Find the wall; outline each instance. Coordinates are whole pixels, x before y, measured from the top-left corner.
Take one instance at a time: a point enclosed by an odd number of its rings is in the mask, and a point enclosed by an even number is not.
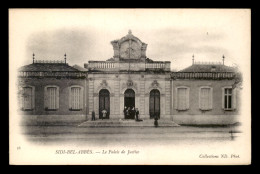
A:
[[[69,79],[63,78],[59,79],[53,78],[20,78],[19,80],[19,84],[22,85],[26,84],[27,85],[34,86],[35,88],[35,109],[31,111],[21,111],[21,114],[32,115],[86,115],[87,113],[88,108],[87,110],[88,104],[87,106],[86,99],[87,91],[86,86],[88,86],[85,79]],[[59,109],[56,111],[46,111],[44,107],[44,87],[48,85],[54,85],[59,86]],[[84,95],[83,100],[83,109],[80,111],[70,111],[69,108],[69,87],[73,85],[78,85],[83,87],[84,88],[83,95]]]
[[[90,118],[92,109],[94,109],[98,117],[99,107],[99,91],[102,89],[107,89],[110,93],[110,119],[124,118],[123,112],[124,106],[124,93],[126,89],[133,89],[135,92],[135,105],[139,110],[140,114],[140,118],[150,119],[149,110],[149,97],[151,89],[158,89],[161,95],[160,104],[161,118],[166,117],[170,118],[171,97],[171,85],[169,77],[169,74],[151,74],[143,72],[139,72],[137,73],[124,74],[112,73],[108,74],[104,73],[95,73],[89,74],[89,96],[90,109],[89,116]],[[133,82],[133,86],[127,86],[127,82],[130,78]],[[154,81],[158,81],[158,85],[153,85]]]
[[[231,111],[226,111],[222,109],[222,87],[230,86],[235,82],[232,80],[173,80],[172,83],[172,120],[179,124],[231,124],[239,121],[240,96],[239,92],[241,91],[237,90],[236,101],[236,109]],[[213,99],[212,110],[204,111],[200,110],[199,105],[199,90],[201,86],[208,86],[213,88]],[[180,111],[176,110],[176,98],[177,96],[175,88],[179,86],[185,86],[190,88],[189,99],[190,99],[189,104],[189,109],[185,111]]]
[[[32,111],[22,111],[21,114],[32,115],[76,115],[86,116],[91,119],[91,111],[94,109],[96,113],[96,117],[98,117],[99,101],[98,103],[99,98],[98,94],[101,89],[108,89],[110,93],[110,118],[115,119],[124,118],[123,112],[124,104],[124,93],[127,88],[131,88],[136,92],[135,103],[140,112],[140,118],[145,119],[149,119],[149,94],[152,89],[158,89],[160,92],[160,103],[161,119],[170,119],[179,124],[231,124],[239,121],[239,109],[241,104],[239,90],[237,90],[237,99],[236,110],[230,111],[224,111],[222,108],[222,87],[226,86],[230,86],[235,82],[232,80],[172,80],[169,78],[169,74],[152,74],[144,72],[137,72],[128,74],[110,73],[93,73],[88,75],[88,79],[63,79],[49,78],[39,79],[35,78],[19,79],[21,85],[26,84],[35,87],[35,109]],[[47,85],[56,85],[60,87],[60,96],[59,109],[56,111],[45,111],[44,106],[44,87]],[[79,85],[84,87],[84,108],[80,111],[69,111],[69,92],[68,88],[72,85]],[[201,111],[199,108],[199,90],[201,86],[209,86],[213,88],[213,109],[209,111]],[[179,86],[186,86],[190,88],[189,103],[189,109],[185,111],[179,111],[175,109],[176,92],[175,89]],[[133,82],[133,86],[129,87],[126,84],[129,77]],[[102,84],[103,80],[105,80],[106,84]],[[158,84],[154,83],[157,80]]]

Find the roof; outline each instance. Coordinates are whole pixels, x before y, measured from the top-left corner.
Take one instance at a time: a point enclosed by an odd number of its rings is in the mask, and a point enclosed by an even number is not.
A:
[[[114,58],[110,58],[105,61],[115,61],[115,59]]]
[[[152,59],[148,58],[146,58],[146,62],[150,63],[154,62]]]
[[[72,67],[80,71],[87,71],[89,70],[78,65],[73,65]]]
[[[138,38],[132,34],[131,30],[129,30],[128,34],[120,39],[114,40],[110,42],[113,44],[118,44],[116,43],[120,44],[125,41],[128,40],[134,40],[144,46],[147,46],[147,44],[143,42]]]
[[[19,71],[42,71],[40,72],[49,71],[67,71],[65,72],[72,71],[80,71],[77,69],[72,67],[67,64],[63,63],[35,63],[27,65],[26,65],[20,68],[19,67]]]
[[[179,71],[180,72],[235,72],[235,69],[232,67],[227,66],[220,64],[194,64],[184,69]]]

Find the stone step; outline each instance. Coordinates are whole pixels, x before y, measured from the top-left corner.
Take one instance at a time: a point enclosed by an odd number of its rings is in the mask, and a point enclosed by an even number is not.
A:
[[[129,120],[119,119],[121,120],[102,120],[90,121],[92,120],[86,121],[78,125],[80,127],[154,127],[154,120],[145,120],[141,121]],[[158,123],[159,127],[172,127],[179,126],[179,125],[170,120],[158,120]]]

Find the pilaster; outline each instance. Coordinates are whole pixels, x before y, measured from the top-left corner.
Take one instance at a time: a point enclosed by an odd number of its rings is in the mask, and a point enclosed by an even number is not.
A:
[[[89,115],[91,115],[91,114],[94,109],[94,82],[93,78],[89,78]],[[96,114],[98,114],[97,112]]]
[[[114,81],[114,98],[113,96],[114,100],[114,113],[115,117],[117,117],[118,118],[120,114],[120,111],[124,109],[121,109],[120,104],[121,106],[120,99],[120,80],[117,75],[116,78]]]
[[[168,79],[166,79],[165,82],[165,115],[166,117],[170,117],[171,105],[171,81]]]
[[[143,117],[145,114],[145,107],[146,109],[145,100],[145,81],[144,79],[140,79],[140,83],[139,81],[140,88],[139,88],[140,90],[139,95],[140,93],[140,98],[139,100],[140,104],[139,106],[135,106],[139,109],[140,114],[140,117]]]

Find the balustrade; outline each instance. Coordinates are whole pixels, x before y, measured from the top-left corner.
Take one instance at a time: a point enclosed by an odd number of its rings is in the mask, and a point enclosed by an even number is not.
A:
[[[231,79],[235,78],[235,73],[233,72],[176,72],[172,73],[172,75],[173,78],[182,79]]]
[[[22,77],[86,77],[86,74],[81,72],[36,72],[32,71],[28,72],[27,70],[27,72],[21,71],[20,73],[19,71],[19,76]]]
[[[156,63],[146,63],[146,68],[149,69],[164,69],[165,67],[165,63],[160,63],[154,62]]]
[[[111,69],[115,68],[115,63],[111,62],[90,62],[88,66],[89,68],[100,69]]]

